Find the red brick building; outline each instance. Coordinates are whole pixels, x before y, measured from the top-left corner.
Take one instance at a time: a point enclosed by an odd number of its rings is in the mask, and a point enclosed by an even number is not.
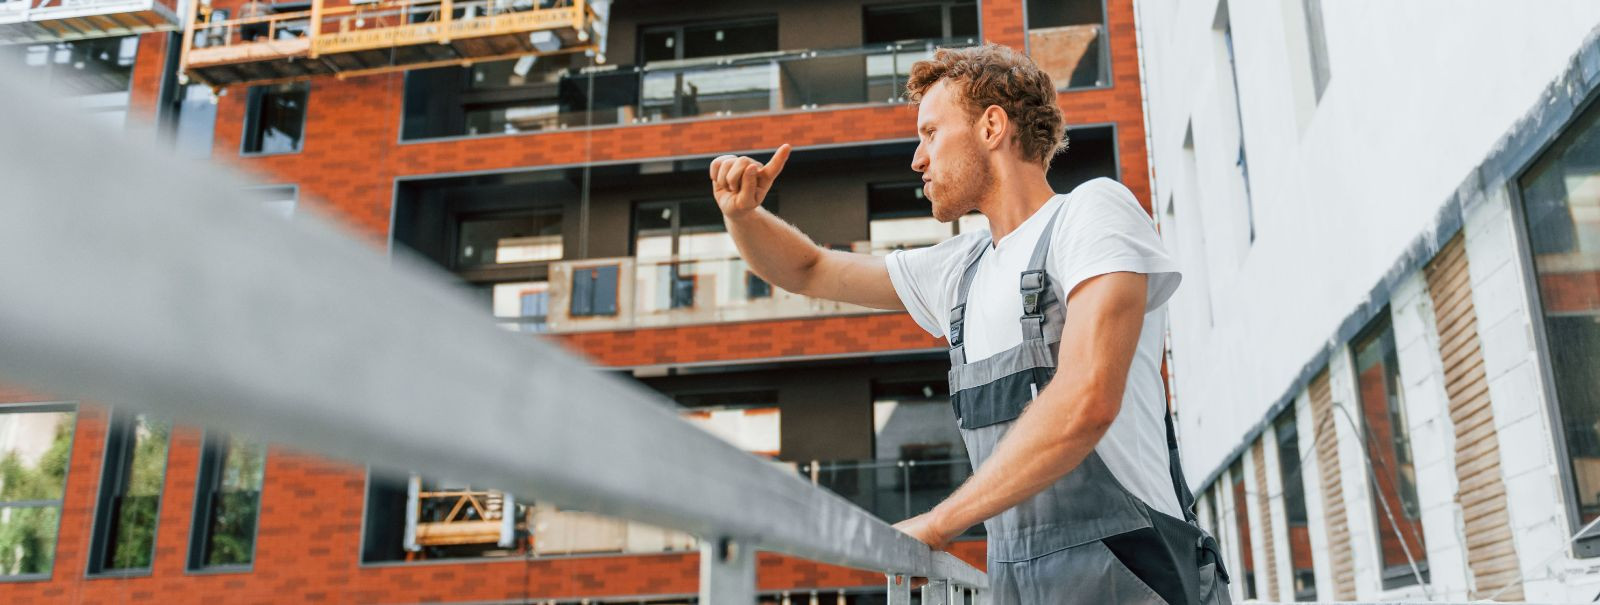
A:
[[[1118,178],[1148,205],[1149,184],[1132,0],[824,1],[810,3],[618,0],[610,5],[603,65],[585,53],[229,86],[217,97],[204,84],[181,85],[183,33],[133,28],[126,13],[55,26],[48,16],[0,17],[0,59],[32,67],[108,123],[156,124],[184,156],[203,156],[257,176],[262,203],[280,212],[328,216],[371,245],[439,265],[507,329],[560,340],[596,365],[630,375],[678,402],[689,420],[837,491],[892,522],[927,509],[971,472],[948,418],[943,345],[901,314],[875,312],[790,295],[761,282],[734,255],[706,185],[706,165],[718,154],[764,154],[787,142],[797,149],[768,206],[822,244],[872,253],[932,243],[978,222],[934,223],[910,169],[915,111],[900,98],[908,67],[935,46],[994,42],[1028,49],[1057,79],[1072,145],[1051,171],[1060,192],[1098,175]],[[689,537],[540,505],[537,498],[299,453],[96,405],[7,390],[0,403],[0,603],[355,603],[688,602],[697,589],[698,556]],[[882,575],[763,554],[758,587],[772,602],[877,602]],[[206,11],[214,24],[245,14],[297,14],[306,4],[247,5],[219,0]],[[238,28],[197,28],[188,41],[197,49],[231,45]],[[169,30],[194,8],[153,5],[139,18]],[[308,37],[303,25],[286,19],[254,39],[288,43]],[[984,553],[980,527],[953,550],[981,567]],[[460,20],[496,4],[456,2]]]

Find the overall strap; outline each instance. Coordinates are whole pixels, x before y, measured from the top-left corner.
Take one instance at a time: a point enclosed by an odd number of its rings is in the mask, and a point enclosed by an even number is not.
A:
[[[1195,499],[1184,478],[1182,467],[1179,456],[1179,450],[1172,413],[1164,410],[1164,415],[1169,453],[1169,470],[1179,505],[1185,520],[1194,524],[1198,524],[1198,518],[1194,511]]]
[[[1063,201],[1052,214],[1036,244],[1027,268],[1020,276],[1020,288],[1023,306],[1020,321],[1023,340],[1045,339],[1044,327],[1045,319],[1044,311],[1045,293],[1050,289],[1050,281],[1046,268],[1051,243],[1055,226],[1066,203]]]
[[[965,269],[959,283],[956,295],[956,304],[949,313],[949,342],[952,365],[957,367],[966,363],[964,349],[964,317],[969,292],[981,259],[990,247],[990,238],[978,238],[979,248]]]

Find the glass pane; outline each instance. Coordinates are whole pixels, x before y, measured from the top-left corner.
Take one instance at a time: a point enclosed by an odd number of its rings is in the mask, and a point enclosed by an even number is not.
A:
[[[1248,514],[1248,494],[1246,489],[1242,458],[1235,461],[1230,468],[1231,484],[1235,521],[1238,532],[1237,541],[1242,569],[1244,599],[1257,599],[1257,589],[1253,556],[1252,535]]]
[[[298,151],[301,145],[308,94],[308,89],[304,83],[278,86],[251,88],[254,101],[251,108],[254,113],[248,120],[244,152],[249,153],[281,153]]]
[[[60,511],[59,506],[40,506],[36,507],[0,507],[0,576],[37,575],[50,573],[57,540]]]
[[[511,217],[463,220],[459,227],[457,261],[458,268],[497,264],[557,260],[563,257],[561,214],[557,213],[541,213]]]
[[[1028,0],[1026,6],[1030,55],[1034,60],[1051,78],[1058,88],[1072,88],[1102,86],[1110,83],[1106,68],[1104,34],[1105,22],[1101,0]]]
[[[914,460],[965,460],[967,455],[949,399],[947,381],[932,380],[926,382],[904,383],[876,386],[873,403],[875,458],[881,461]]]
[[[640,112],[650,119],[659,119],[767,111],[773,108],[773,97],[776,84],[777,64],[773,61],[709,67],[697,67],[645,72]]]
[[[869,6],[865,9],[863,38],[865,43],[870,44],[912,40],[940,39],[944,37],[944,7],[936,4],[910,6],[885,6],[881,7]]]
[[[1522,179],[1522,203],[1544,317],[1544,328],[1555,387],[1555,391],[1573,484],[1568,491],[1575,496],[1581,524],[1600,517],[1600,128],[1600,112],[1591,107]]]
[[[976,38],[979,33],[979,14],[977,4],[972,2],[955,4],[950,7],[951,38]]]
[[[931,205],[925,200],[920,181],[869,185],[868,197],[869,217],[869,235],[874,253],[898,249],[915,248],[936,244],[949,238],[954,234],[955,224],[941,223],[931,215]]]
[[[75,421],[75,412],[24,412],[20,413],[0,413],[0,503],[51,500],[61,500],[68,465]]]
[[[132,69],[138,51],[138,36],[126,36],[44,44],[0,47],[0,55],[8,64],[19,64],[40,75],[57,91],[70,95],[81,95],[122,92],[130,90]]]
[[[226,439],[219,466],[215,491],[211,492],[211,513],[203,564],[208,566],[249,564],[252,559],[266,451],[265,447],[242,440]]]
[[[684,29],[682,59],[725,56],[777,51],[778,34],[776,21],[690,26]]]
[[[162,490],[170,431],[168,424],[153,422],[141,414],[129,428],[133,442],[126,468],[125,482],[121,493],[113,499],[111,521],[114,525],[109,537],[111,541],[107,546],[108,558],[105,569],[129,569],[150,567],[153,555],[156,521]]]
[[[543,281],[531,281],[527,282],[499,283],[493,285],[492,301],[495,318],[514,320],[500,322],[501,326],[514,331],[540,332],[545,330],[550,296],[548,283]]]
[[[1386,317],[1380,317],[1375,327],[1369,329],[1368,335],[1357,341],[1355,355],[1358,389],[1365,431],[1366,446],[1377,484],[1374,512],[1380,540],[1380,553],[1387,576],[1394,576],[1395,585],[1414,583],[1417,579],[1411,575],[1408,554],[1421,565],[1427,563],[1417,495],[1415,470],[1410,448],[1393,331]]]
[[[1280,477],[1289,536],[1288,544],[1295,601],[1316,601],[1316,589],[1303,482],[1296,418],[1294,410],[1290,409],[1275,422],[1274,429],[1276,434]]]
[[[640,63],[642,64],[654,61],[666,61],[679,59],[677,39],[679,30],[675,28],[654,30],[645,30],[640,36]]]

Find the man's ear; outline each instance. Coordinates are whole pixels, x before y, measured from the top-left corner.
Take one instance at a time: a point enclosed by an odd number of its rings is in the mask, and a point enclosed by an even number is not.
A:
[[[980,134],[988,149],[993,150],[1002,146],[1008,138],[1006,134],[1009,127],[1009,118],[1005,111],[997,105],[989,105],[980,115],[978,122]]]

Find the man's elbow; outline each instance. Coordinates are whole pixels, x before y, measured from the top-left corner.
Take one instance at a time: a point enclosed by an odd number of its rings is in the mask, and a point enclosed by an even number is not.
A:
[[[1097,439],[1105,433],[1115,421],[1120,411],[1122,400],[1122,389],[1120,384],[1115,389],[1108,385],[1093,384],[1087,389],[1080,401],[1084,402],[1076,416],[1082,433]]]

